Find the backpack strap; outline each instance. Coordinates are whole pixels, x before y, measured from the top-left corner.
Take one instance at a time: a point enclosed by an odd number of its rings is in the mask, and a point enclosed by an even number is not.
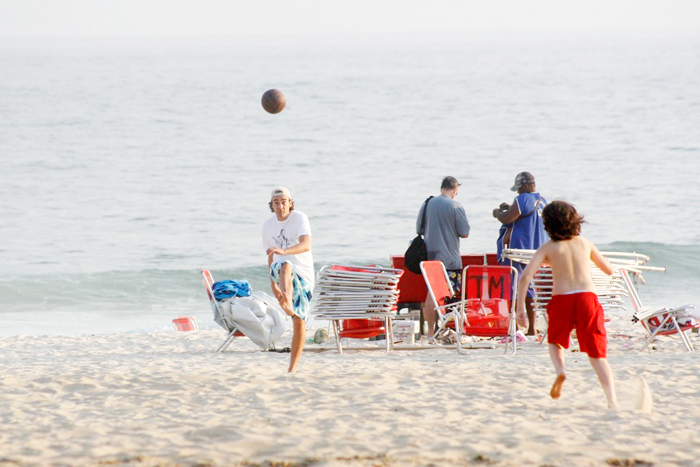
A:
[[[425,200],[424,205],[422,218],[421,223],[420,231],[420,235],[424,235],[425,222],[426,218],[427,208],[428,202],[435,196],[430,196]]]
[[[539,196],[532,211],[531,210],[528,214],[522,215],[516,220],[520,220],[526,218],[530,216],[536,212],[539,206],[539,205],[543,203],[543,200],[541,196]]]

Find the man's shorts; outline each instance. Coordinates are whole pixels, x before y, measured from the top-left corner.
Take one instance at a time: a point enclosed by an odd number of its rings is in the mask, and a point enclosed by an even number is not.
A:
[[[518,271],[518,277],[522,276],[522,274],[526,266],[525,264],[516,261],[506,260],[506,262],[501,264],[512,266]],[[535,298],[535,292],[531,281],[531,283],[528,286],[526,297],[531,298]],[[514,284],[514,289],[517,289],[517,284]]]
[[[462,270],[457,269],[455,270],[447,270],[447,275],[450,281],[455,295],[459,295],[461,293],[462,281]]]
[[[270,278],[278,285],[280,281],[281,266],[286,262],[292,266],[292,275],[293,293],[292,302],[295,315],[307,322],[310,311],[310,302],[312,298],[312,286],[308,281],[296,273],[294,266],[290,261],[273,263],[270,268]]]
[[[580,350],[588,354],[589,358],[606,358],[607,352],[607,336],[604,321],[604,312],[595,293],[591,292],[578,292],[578,293],[558,295],[553,296],[547,307],[548,321],[548,343],[557,344],[568,350],[571,330],[576,329]]]

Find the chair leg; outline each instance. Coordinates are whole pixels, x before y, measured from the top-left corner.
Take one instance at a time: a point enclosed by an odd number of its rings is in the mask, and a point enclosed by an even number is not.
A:
[[[217,352],[224,352],[235,339],[237,337],[234,335],[237,330],[233,329],[234,330],[230,331],[225,340],[216,351]]]
[[[469,354],[462,348],[461,341],[461,336],[464,329],[464,323],[466,322],[466,318],[463,314],[463,312],[457,312],[455,320],[456,342],[457,352],[461,355],[465,355]]]
[[[506,338],[506,343],[504,351],[504,354],[508,353],[509,341],[512,346],[512,351],[511,355],[515,355],[517,351],[517,321],[515,315],[511,313],[508,330],[508,334]]]
[[[332,321],[333,325],[333,329],[337,347],[337,349],[342,355],[342,346],[340,340],[339,322],[338,320],[334,320]]]
[[[543,315],[545,319],[547,325],[547,329],[542,333],[542,338],[539,343],[541,345],[544,343],[548,334],[548,321],[546,311]]]
[[[668,313],[667,315],[650,335],[642,347],[638,352],[643,352],[653,341],[657,334],[661,331],[663,327],[672,316]],[[649,327],[643,322],[645,328],[649,331]]]
[[[388,353],[393,347],[393,330],[391,324],[391,318],[388,316],[385,317],[386,337],[386,352],[384,353]]]
[[[684,344],[685,344],[686,348],[689,352],[694,352],[694,348],[692,344],[692,343],[687,335],[682,329],[678,323],[675,317],[676,316],[671,315],[671,319]]]

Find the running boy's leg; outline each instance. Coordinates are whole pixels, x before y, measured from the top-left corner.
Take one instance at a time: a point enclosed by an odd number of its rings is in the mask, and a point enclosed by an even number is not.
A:
[[[556,377],[554,382],[550,391],[550,396],[554,399],[558,399],[561,395],[562,387],[566,378],[565,371],[565,358],[564,349],[557,344],[553,344],[549,343],[549,354],[555,369]]]
[[[617,401],[613,375],[610,367],[606,358],[589,358],[590,363],[597,375],[606,396],[609,408],[614,409],[618,409],[618,401]]]

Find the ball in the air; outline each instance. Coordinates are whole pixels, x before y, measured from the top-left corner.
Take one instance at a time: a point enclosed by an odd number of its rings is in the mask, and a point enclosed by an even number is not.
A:
[[[286,102],[286,98],[282,92],[276,89],[270,89],[264,93],[261,100],[263,108],[269,113],[276,114],[280,112],[285,108]]]

